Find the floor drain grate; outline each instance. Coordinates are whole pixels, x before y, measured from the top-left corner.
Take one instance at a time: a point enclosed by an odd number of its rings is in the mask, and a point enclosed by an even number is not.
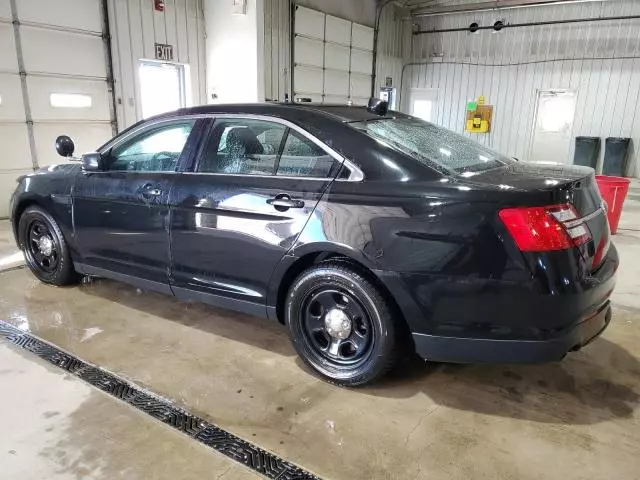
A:
[[[320,480],[317,476],[265,450],[193,415],[174,405],[168,400],[144,389],[98,367],[89,364],[76,357],[13,326],[0,320],[0,337],[17,346],[32,353],[118,399],[131,405],[162,422],[180,431],[186,435],[238,462],[270,479],[285,480]]]

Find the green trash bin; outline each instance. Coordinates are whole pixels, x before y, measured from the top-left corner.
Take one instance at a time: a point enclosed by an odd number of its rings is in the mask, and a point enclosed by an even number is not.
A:
[[[625,177],[627,172],[628,155],[631,139],[626,137],[608,137],[605,142],[605,151],[603,167],[603,175]]]
[[[576,165],[587,166],[596,169],[597,164],[600,152],[601,141],[600,137],[579,136],[575,138],[574,164]]]

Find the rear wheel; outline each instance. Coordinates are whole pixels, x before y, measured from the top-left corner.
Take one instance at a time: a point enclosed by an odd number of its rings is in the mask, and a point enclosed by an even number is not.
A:
[[[38,207],[28,207],[20,218],[18,228],[20,246],[24,253],[27,265],[37,278],[43,282],[58,285],[65,285],[76,282],[80,276],[75,272],[67,244],[57,223],[46,211]]]
[[[313,267],[302,273],[294,282],[286,298],[285,318],[294,347],[306,364],[331,382],[346,386],[362,385],[381,377],[392,367],[396,358],[396,331],[389,308],[376,286],[358,272],[339,262],[330,262]]]

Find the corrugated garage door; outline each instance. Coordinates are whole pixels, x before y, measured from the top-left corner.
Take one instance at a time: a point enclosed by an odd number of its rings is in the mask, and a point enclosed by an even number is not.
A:
[[[112,135],[112,99],[108,86],[101,0],[0,0],[0,136],[2,147],[0,158],[0,218],[8,215],[8,199],[15,186],[15,178],[34,169],[63,161],[56,153],[54,147],[55,138],[61,134],[68,134],[75,140],[77,153],[93,150]]]
[[[295,12],[293,100],[309,99],[314,102],[345,103],[351,101],[355,104],[366,104],[370,95],[373,41],[373,29],[368,27],[297,5]]]

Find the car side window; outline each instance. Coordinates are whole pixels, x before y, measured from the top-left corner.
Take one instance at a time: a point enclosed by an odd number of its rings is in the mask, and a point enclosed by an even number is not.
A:
[[[335,159],[321,148],[310,140],[294,130],[290,130],[286,139],[276,174],[280,176],[293,176],[322,178],[333,177],[341,167],[341,163]]]
[[[200,160],[197,171],[207,173],[248,174],[259,175],[273,175],[276,167],[276,162],[286,127],[278,123],[260,120],[246,119],[219,119],[216,120]]]
[[[107,169],[109,171],[128,171],[167,172],[176,171],[180,157],[195,121],[184,121],[177,123],[163,124],[144,131],[111,151],[109,163]]]

